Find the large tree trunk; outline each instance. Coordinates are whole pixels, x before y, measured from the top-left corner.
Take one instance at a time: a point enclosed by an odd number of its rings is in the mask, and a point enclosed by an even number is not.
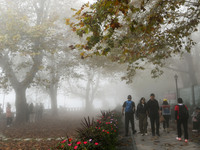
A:
[[[26,90],[27,89],[22,86],[20,87],[16,89],[15,88],[16,98],[15,104],[16,106],[16,122],[19,123],[24,123],[26,120],[27,111],[25,110],[27,110],[26,106],[27,108],[26,101],[26,93],[25,95],[26,91]]]
[[[58,87],[57,84],[52,84],[50,87],[50,91],[51,105],[52,114],[53,116],[57,116],[58,112],[57,107],[57,91]]]

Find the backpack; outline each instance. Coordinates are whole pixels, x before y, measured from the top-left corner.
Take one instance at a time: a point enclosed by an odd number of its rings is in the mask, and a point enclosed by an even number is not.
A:
[[[171,115],[170,106],[171,105],[162,105],[162,115]]]
[[[125,112],[133,112],[133,101],[128,101],[127,99],[126,104]]]
[[[179,104],[179,119],[188,119],[189,117],[189,113],[185,105],[180,106]]]

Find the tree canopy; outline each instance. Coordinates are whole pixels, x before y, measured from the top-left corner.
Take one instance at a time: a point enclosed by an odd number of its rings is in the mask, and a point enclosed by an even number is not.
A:
[[[159,69],[164,65],[166,59],[171,57],[175,54],[181,54],[185,52],[190,52],[191,47],[196,43],[190,38],[191,33],[197,31],[197,26],[199,23],[200,15],[200,0],[194,0],[190,1],[184,0],[177,0],[173,1],[169,0],[97,0],[97,2],[90,5],[89,3],[85,4],[78,10],[71,8],[75,11],[74,18],[66,19],[66,24],[70,26],[73,31],[85,40],[75,45],[71,45],[71,48],[80,49],[82,58],[94,55],[105,55],[113,61],[121,63],[128,63],[127,72],[127,76],[123,78],[131,82],[131,77],[134,76],[137,69],[144,69],[145,64],[149,63],[153,64],[153,68],[151,72],[154,78],[162,74],[162,70]]]

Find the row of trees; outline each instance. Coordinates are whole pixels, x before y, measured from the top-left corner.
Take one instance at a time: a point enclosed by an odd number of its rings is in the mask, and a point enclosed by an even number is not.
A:
[[[16,122],[25,122],[26,90],[34,86],[38,87],[49,94],[51,101],[52,114],[57,115],[57,97],[58,89],[62,86],[62,82],[67,81],[68,88],[71,92],[76,91],[70,83],[72,79],[75,80],[82,79],[86,77],[85,82],[87,82],[86,91],[84,95],[86,102],[86,107],[91,105],[98,88],[101,74],[104,66],[114,65],[105,58],[102,62],[102,59],[94,58],[82,63],[83,61],[77,51],[71,51],[68,46],[79,40],[73,33],[66,28],[63,17],[67,11],[65,11],[67,5],[69,5],[68,1],[37,0],[23,1],[24,0],[8,1],[0,0],[0,14],[1,12],[0,21],[1,22],[0,29],[0,60],[1,74],[0,72],[1,79],[0,84],[3,89],[8,91],[14,89],[16,96]],[[82,72],[79,71],[83,66]],[[81,73],[86,71],[85,75]],[[70,11],[68,16],[70,16]]]

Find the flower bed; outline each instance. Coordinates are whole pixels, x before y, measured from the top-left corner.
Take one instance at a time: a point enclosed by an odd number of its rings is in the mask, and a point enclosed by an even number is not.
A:
[[[117,142],[118,130],[118,122],[120,119],[120,113],[118,113],[114,111],[110,111],[108,112],[101,112],[101,116],[95,122],[93,118],[92,121],[89,117],[83,119],[85,120],[81,122],[82,127],[78,129],[77,130],[78,133],[77,138],[73,139],[71,138],[67,138],[59,143],[58,143],[56,147],[50,149],[53,150],[55,149],[70,150],[115,150],[116,142]]]

